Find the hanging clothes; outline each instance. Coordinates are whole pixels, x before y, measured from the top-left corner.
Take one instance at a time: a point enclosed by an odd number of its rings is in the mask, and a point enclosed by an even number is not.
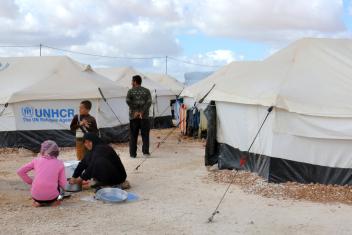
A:
[[[193,126],[192,135],[195,139],[196,138],[198,137],[198,133],[200,121],[200,110],[199,112],[198,108],[194,108],[193,111]]]
[[[198,132],[200,119],[200,113],[197,107],[193,107],[187,111],[187,134],[188,136],[196,138],[198,136]]]
[[[184,104],[183,103],[180,107],[180,118],[179,123],[178,121],[181,131],[182,134],[185,135],[187,130],[187,106]]]
[[[200,119],[200,111],[196,108],[194,108],[193,111],[193,127],[194,131],[198,131],[199,127]]]
[[[177,99],[174,105],[175,105],[174,110],[174,117],[176,121],[176,123],[179,123],[180,119],[180,114],[181,104],[182,106],[181,100]]]
[[[208,123],[207,119],[203,110],[200,110],[200,119],[199,123],[198,136],[199,138],[203,138],[206,139],[207,135],[207,127]]]
[[[193,135],[192,130],[193,132],[193,124],[194,126],[193,119],[193,111],[192,109],[188,109],[187,112],[187,117],[186,130],[186,134],[187,136],[191,136]]]

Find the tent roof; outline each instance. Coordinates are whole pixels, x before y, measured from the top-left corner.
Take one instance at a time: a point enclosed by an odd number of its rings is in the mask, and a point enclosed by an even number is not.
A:
[[[260,62],[247,62],[243,61],[237,62],[237,61],[229,64],[223,67],[206,78],[192,85],[185,88],[180,96],[194,98],[197,102],[201,99],[211,90],[214,84],[216,84],[214,88],[216,90],[216,85],[222,81],[232,80],[235,79],[243,73],[250,69],[254,66]]]
[[[139,75],[143,78],[142,85],[148,89],[152,92],[156,91],[157,94],[162,96],[165,95],[175,95],[172,91],[167,88],[156,82],[155,82],[145,75],[141,73],[130,67],[114,67],[112,68],[96,68],[95,70],[102,75],[107,77],[118,84],[118,85],[129,88],[131,87],[131,80],[134,75]]]
[[[185,85],[176,79],[170,76],[165,74],[155,73],[146,73],[146,76],[155,82],[156,82],[171,90],[175,95],[179,95],[183,89]]]
[[[234,79],[223,79],[216,84],[216,88],[208,95],[207,99],[211,100],[240,103],[249,104],[257,104],[267,106],[273,106],[301,114],[332,117],[352,117],[352,40],[344,39],[318,39],[309,38],[299,40],[278,52],[262,62],[258,63],[254,68],[248,70]]]
[[[98,88],[100,87],[106,97],[121,97],[126,96],[127,89],[117,85],[106,78],[94,72],[90,66],[84,66],[66,56],[44,56],[42,57],[0,57],[0,83],[1,81],[0,103],[17,102],[31,100],[78,99],[101,98]]]

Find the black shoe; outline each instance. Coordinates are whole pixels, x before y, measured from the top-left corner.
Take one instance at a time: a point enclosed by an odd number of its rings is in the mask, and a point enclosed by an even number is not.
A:
[[[136,155],[132,156],[133,155],[129,156],[132,158],[136,158]]]

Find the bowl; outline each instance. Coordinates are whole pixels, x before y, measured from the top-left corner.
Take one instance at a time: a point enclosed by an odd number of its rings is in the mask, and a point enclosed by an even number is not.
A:
[[[98,190],[95,196],[96,199],[99,200],[106,202],[115,203],[122,202],[126,201],[128,197],[128,193],[125,191],[118,188],[101,188],[103,189]]]

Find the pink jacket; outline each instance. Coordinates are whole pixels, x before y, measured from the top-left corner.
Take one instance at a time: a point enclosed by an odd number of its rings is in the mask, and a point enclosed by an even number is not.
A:
[[[17,174],[21,177],[23,181],[30,185],[31,185],[31,194],[33,199],[40,200],[52,200],[58,197],[59,193],[58,187],[64,188],[67,182],[65,175],[65,170],[63,162],[53,157],[39,156],[23,166],[19,170],[18,168]],[[34,179],[30,178],[27,173],[32,170],[34,170]]]

